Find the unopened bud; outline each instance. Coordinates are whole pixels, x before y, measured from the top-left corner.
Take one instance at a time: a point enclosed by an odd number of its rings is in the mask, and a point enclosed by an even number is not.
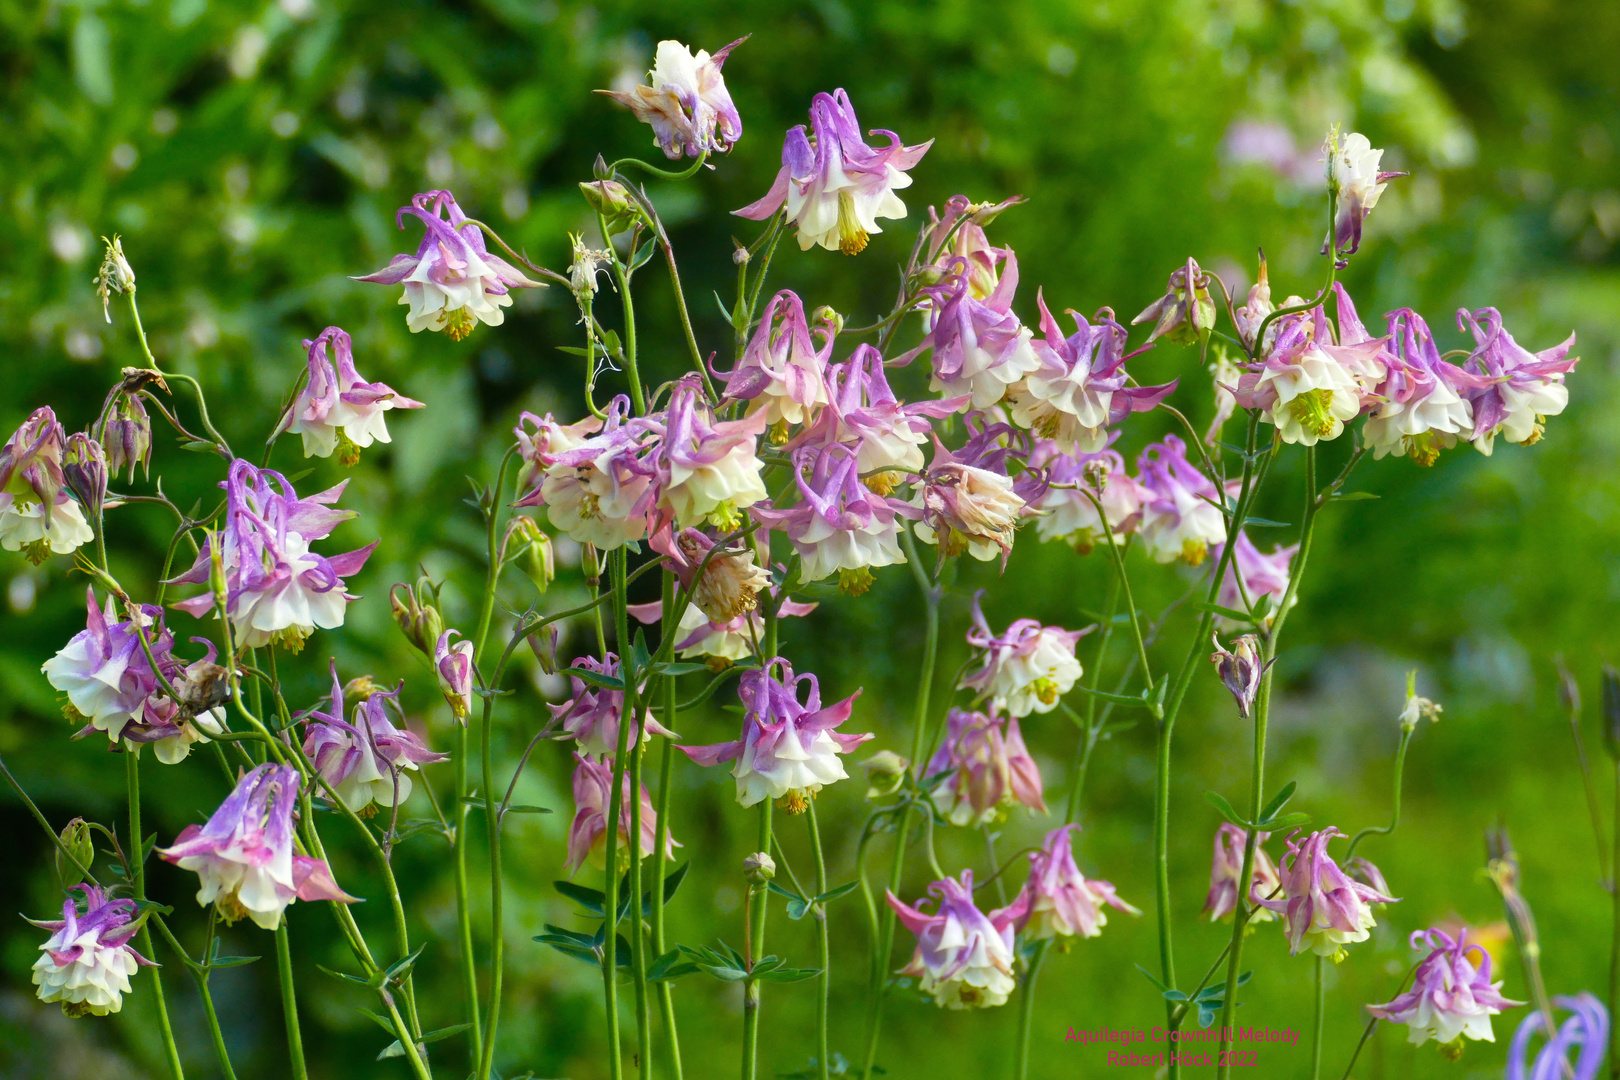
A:
[[[641,219],[641,213],[622,184],[614,180],[601,179],[579,184],[581,192],[588,204],[605,218],[610,236],[626,231]]]
[[[508,526],[504,543],[505,559],[516,563],[521,571],[532,581],[543,595],[555,577],[555,558],[551,538],[545,533],[534,519],[523,514],[513,518]]]
[[[600,180],[607,180],[612,176],[612,172],[603,155],[599,153],[593,163],[593,176]]]
[[[66,852],[59,848],[55,854],[57,872],[64,888],[84,882],[94,856],[91,827],[81,818],[74,818],[64,826],[59,835],[62,846]]]
[[[913,291],[938,284],[944,278],[946,271],[937,265],[930,264],[919,268],[913,272],[910,278],[910,284]]]
[[[224,613],[228,606],[228,583],[225,570],[221,536],[217,533],[209,532],[208,539],[210,558],[210,569],[209,578],[210,588],[220,612]]]
[[[391,615],[411,644],[429,657],[433,656],[438,639],[443,632],[443,621],[437,609],[429,600],[437,598],[430,582],[424,579],[415,586],[399,583],[390,590]]]
[[[107,490],[108,468],[106,457],[100,444],[84,433],[75,433],[67,438],[63,459],[63,473],[66,484],[93,519],[100,518]]]
[[[134,480],[135,469],[138,464],[149,473],[152,443],[151,421],[136,391],[121,388],[101,430],[101,441],[106,457],[109,474],[116,477],[127,468],[130,482]]]
[[[1620,673],[1613,667],[1605,665],[1602,678],[1602,706],[1605,745],[1610,757],[1620,761]]]
[[[757,852],[746,857],[743,861],[743,865],[745,876],[750,883],[756,885],[763,885],[774,879],[776,868],[774,861],[768,853],[762,852]]]
[[[872,799],[890,795],[897,791],[902,783],[909,767],[907,760],[895,752],[886,750],[875,754],[860,764],[867,772],[868,787],[865,798]]]
[[[747,264],[751,260],[751,255],[747,247],[734,239],[734,249],[732,257],[734,265],[742,266]]]
[[[1572,672],[1566,667],[1560,658],[1558,662],[1559,686],[1559,694],[1560,702],[1568,714],[1572,716],[1578,716],[1581,710],[1582,702],[1578,683]]]
[[[1407,696],[1406,703],[1399,718],[1403,731],[1410,733],[1416,728],[1420,720],[1426,718],[1433,722],[1438,722],[1443,711],[1443,707],[1437,703],[1416,693],[1415,686],[1416,670],[1407,673]]]
[[[1214,639],[1215,651],[1211,658],[1223,683],[1234,697],[1241,718],[1250,718],[1267,664],[1261,662],[1258,638],[1252,634],[1243,634],[1235,640],[1230,651],[1221,646],[1217,635]]]
[[[834,336],[842,332],[846,321],[844,316],[828,305],[821,305],[812,314],[812,322],[826,326]]]

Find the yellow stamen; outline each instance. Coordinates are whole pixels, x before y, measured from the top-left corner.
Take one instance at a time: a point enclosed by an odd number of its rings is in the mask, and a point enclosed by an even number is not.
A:
[[[352,468],[360,461],[361,449],[347,436],[346,432],[340,430],[338,433],[336,455],[340,464],[346,468]]]
[[[1545,417],[1538,414],[1535,421],[1531,434],[1519,444],[1527,447],[1535,445],[1541,441],[1544,436],[1545,428]]]
[[[839,193],[839,214],[838,227],[841,252],[847,255],[855,255],[864,250],[868,242],[868,234],[861,226],[854,212],[853,199],[848,190]]]
[[[770,429],[768,437],[772,445],[783,445],[789,440],[790,434],[789,426],[786,419],[778,420]]]
[[[308,628],[297,626],[292,626],[278,632],[272,636],[273,643],[283,646],[287,651],[296,654],[301,652],[312,631]]]
[[[477,319],[469,310],[464,307],[445,312],[444,317],[444,332],[453,341],[460,341],[467,337],[477,324]]]
[[[777,806],[792,816],[804,813],[809,807],[809,799],[814,795],[801,789],[792,789],[778,801]]]
[[[727,531],[733,531],[741,525],[741,516],[734,502],[730,500],[724,500],[705,518],[709,523],[717,528]]]
[[[1037,679],[1031,686],[1040,702],[1047,705],[1055,704],[1059,696],[1057,684],[1050,678]]]
[[[874,580],[874,576],[869,568],[863,567],[854,569],[844,569],[839,571],[839,588],[845,595],[852,596],[864,595],[870,588]]]
[[[1189,566],[1196,567],[1202,564],[1208,556],[1208,548],[1204,541],[1189,539],[1184,541],[1183,547],[1180,558]]]
[[[1422,467],[1429,467],[1433,465],[1439,456],[1441,449],[1440,441],[1431,432],[1425,432],[1408,438],[1408,456],[1416,464]]]
[[[1318,388],[1299,394],[1288,403],[1288,411],[1300,425],[1302,429],[1320,438],[1328,436],[1333,429],[1336,421],[1329,410],[1334,395],[1330,389]]]
[[[862,481],[873,493],[881,497],[886,497],[891,494],[903,479],[902,474],[892,470],[875,473]]]

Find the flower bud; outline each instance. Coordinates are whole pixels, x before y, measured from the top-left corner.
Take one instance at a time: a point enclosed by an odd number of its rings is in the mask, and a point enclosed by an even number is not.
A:
[[[81,818],[74,818],[60,831],[59,838],[66,853],[60,848],[55,852],[56,868],[64,888],[83,882],[94,858],[94,849],[90,825]]]
[[[748,264],[751,258],[751,254],[747,246],[734,239],[733,261],[734,265],[743,266]]]
[[[443,621],[436,607],[428,600],[436,600],[436,590],[425,577],[414,586],[398,583],[390,591],[391,612],[394,620],[412,645],[429,657],[433,656],[436,644],[443,631]]]
[[[555,558],[551,539],[532,518],[520,514],[509,522],[503,547],[505,561],[515,562],[525,575],[529,577],[543,595],[555,577]]]
[[[1252,634],[1245,634],[1235,639],[1233,651],[1222,648],[1217,635],[1214,639],[1215,651],[1211,657],[1219,676],[1236,701],[1240,716],[1246,719],[1250,717],[1266,665],[1261,662],[1258,649],[1258,638]]]
[[[64,478],[67,486],[85,508],[91,518],[98,519],[104,507],[108,477],[107,459],[100,444],[85,434],[76,432],[67,439],[63,460]]]
[[[811,315],[811,324],[818,324],[827,326],[834,336],[842,332],[846,321],[844,316],[828,305],[822,305],[813,311]]]
[[[101,441],[106,457],[109,474],[115,476],[128,469],[129,482],[133,482],[135,468],[138,463],[149,475],[152,441],[151,421],[136,392],[128,388],[126,379],[126,387],[120,389],[110,412],[101,428]]]
[[[106,321],[111,322],[109,307],[111,295],[135,292],[135,274],[124,256],[121,245],[121,237],[115,235],[113,239],[102,238],[106,248],[103,262],[93,283],[102,302]]]
[[[474,648],[471,641],[454,642],[453,638],[459,636],[459,631],[451,629],[443,632],[436,642],[432,655],[441,690],[457,718],[464,723],[471,710],[472,704],[474,665]]]
[[[868,785],[866,796],[869,800],[892,794],[898,790],[902,783],[909,767],[907,760],[893,751],[884,750],[875,754],[860,764],[867,770]]]
[[[1407,697],[1405,706],[1399,718],[1403,732],[1409,733],[1415,730],[1420,720],[1425,718],[1437,723],[1444,708],[1431,700],[1416,694],[1415,685],[1416,670],[1408,672],[1407,685]]]
[[[368,674],[356,677],[345,684],[342,691],[345,701],[365,702],[382,690],[375,682],[373,676]]]
[[[1620,760],[1620,672],[1611,666],[1605,665],[1602,678],[1602,708],[1605,746],[1612,759]]]
[[[774,861],[768,853],[762,852],[757,852],[746,857],[743,862],[745,876],[750,883],[757,886],[762,886],[774,879],[776,868]]]
[[[602,179],[596,181],[580,183],[579,188],[587,203],[605,218],[609,236],[628,231],[641,217],[640,210],[633,202],[624,186],[617,181]]]
[[[1568,714],[1578,717],[1581,711],[1582,702],[1578,683],[1572,672],[1565,666],[1561,659],[1557,662],[1559,678],[1559,693],[1560,703]]]

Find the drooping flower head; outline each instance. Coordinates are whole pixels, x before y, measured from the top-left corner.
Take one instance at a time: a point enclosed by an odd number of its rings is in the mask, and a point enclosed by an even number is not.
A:
[[[645,539],[648,530],[647,519],[658,493],[655,484],[659,469],[653,461],[654,431],[644,419],[627,419],[631,407],[628,397],[621,395],[608,404],[606,423],[601,430],[564,450],[550,449],[544,456],[548,462],[542,481],[520,500],[521,505],[545,505],[552,524],[580,543],[606,551]]]
[[[1117,897],[1114,886],[1106,881],[1086,878],[1076,864],[1072,850],[1072,834],[1080,829],[1078,825],[1068,824],[1048,832],[1041,850],[1030,853],[1030,874],[1024,888],[1009,907],[995,914],[1011,917],[1017,929],[1038,940],[1063,936],[1096,937],[1107,922],[1106,908],[1110,906],[1130,914],[1139,915],[1140,911]]]
[[[1240,530],[1217,599],[1220,606],[1243,612],[1252,604],[1257,615],[1263,617],[1267,623],[1278,613],[1290,580],[1291,562],[1298,549],[1298,544],[1274,547],[1270,554],[1262,554],[1244,530]],[[1216,622],[1221,630],[1230,631],[1238,627],[1236,621],[1217,613]],[[1217,561],[1221,558],[1223,545],[1215,545],[1210,554]],[[1297,603],[1297,594],[1291,603]]]
[[[392,691],[376,691],[356,704],[351,722],[344,719],[345,696],[334,659],[331,663],[332,687],[327,711],[311,710],[308,714],[303,750],[310,761],[348,809],[363,813],[373,804],[389,808],[403,803],[414,789],[410,773],[421,765],[449,760],[449,755],[431,751],[417,734],[395,725],[388,708],[398,709],[399,686]]]
[[[350,335],[334,325],[303,345],[308,351],[308,377],[302,390],[283,416],[276,432],[300,433],[305,457],[329,457],[337,450],[343,463],[350,466],[358,460],[359,450],[376,442],[391,443],[385,417],[387,410],[423,408],[423,403],[396,393],[385,384],[365,382],[354,365]],[[329,343],[336,358],[335,365],[328,357]]]
[[[755,332],[734,369],[728,373],[715,372],[726,383],[723,400],[749,401],[748,413],[764,410],[771,425],[804,425],[829,399],[824,373],[834,345],[835,327],[822,322],[812,331],[799,296],[784,289],[769,300]],[[820,338],[819,349],[813,335]],[[785,434],[775,441],[785,441]]]
[[[990,698],[992,707],[1006,710],[1013,718],[1053,711],[1061,697],[1069,692],[1084,672],[1075,654],[1076,642],[1093,628],[1072,632],[1056,626],[1045,626],[1035,619],[1016,619],[1001,636],[992,632],[980,606],[983,590],[974,596],[971,626],[967,632],[967,642],[975,651],[976,670],[964,672],[957,688],[971,689]]]
[[[870,234],[881,232],[877,218],[904,218],[907,208],[894,192],[912,184],[907,172],[917,164],[933,142],[904,147],[894,132],[878,129],[870,133],[888,138],[890,146],[874,149],[865,142],[848,95],[841,88],[830,95],[818,92],[811,105],[811,135],[800,124],[786,133],[781,168],[770,190],[762,199],[733,213],[754,220],[764,220],[784,208],[786,223],[797,226],[797,238],[802,251],[816,245],[854,255],[865,249]]]
[[[1215,832],[1209,892],[1203,910],[1212,922],[1235,917],[1247,835],[1243,829],[1230,823],[1222,823]],[[1276,919],[1276,914],[1259,903],[1277,891],[1279,880],[1276,865],[1262,846],[1269,838],[1269,832],[1258,832],[1256,838],[1256,844],[1247,899],[1251,913],[1247,919],[1252,924]]]
[[[1220,505],[1221,497],[1212,481],[1206,477],[1187,459],[1185,443],[1175,434],[1167,434],[1162,442],[1151,444],[1138,456],[1139,482],[1153,494],[1143,505],[1141,531],[1143,540],[1157,562],[1168,563],[1180,559],[1193,566],[1201,565],[1211,547],[1226,542],[1226,528]]]
[[[1210,657],[1222,682],[1235,699],[1240,717],[1248,719],[1251,714],[1267,664],[1261,661],[1258,638],[1253,634],[1243,634],[1235,640],[1231,651],[1222,646],[1217,635],[1213,639],[1215,651]]]
[[[1261,410],[1263,418],[1275,426],[1285,442],[1309,446],[1338,438],[1346,423],[1360,414],[1364,398],[1384,376],[1383,365],[1375,359],[1382,346],[1364,347],[1342,347],[1334,344],[1322,305],[1309,312],[1286,316],[1273,322],[1268,334],[1268,345],[1259,362],[1241,375],[1234,389],[1236,403],[1244,408]],[[1289,297],[1291,307],[1299,298]]]
[[[704,399],[700,379],[695,373],[679,380],[672,391],[661,439],[654,456],[657,469],[658,506],[672,515],[677,526],[684,528],[707,521],[723,529],[734,529],[740,522],[739,511],[769,497],[761,478],[762,464],[756,455],[757,439],[767,425],[767,413],[758,412],[738,421],[718,421]]]
[[[434,647],[433,662],[441,691],[456,717],[464,723],[473,708],[474,646],[470,640],[454,641],[461,633],[454,629],[446,629],[440,635]]]
[[[997,423],[974,424],[971,416],[967,425],[971,435],[961,448],[951,452],[934,436],[935,452],[910,502],[921,511],[921,520],[914,525],[915,534],[926,543],[940,545],[940,560],[965,553],[985,562],[1000,557],[1003,569],[1011,550],[1014,532],[1021,519],[1032,514],[1029,503],[1042,497],[1048,485],[1039,470],[1026,469],[1015,479],[1008,473],[1008,459],[1014,448],[1005,441],[1015,434],[1009,425]]]
[[[0,547],[10,551],[23,551],[37,566],[52,554],[68,554],[94,539],[94,532],[66,488],[63,467],[66,434],[51,408],[44,406],[30,415],[0,450]]]
[[[743,673],[738,692],[745,711],[742,737],[736,741],[703,746],[679,747],[702,767],[736,761],[732,774],[736,779],[738,802],[748,808],[767,798],[784,801],[790,812],[803,811],[808,799],[826,785],[848,777],[840,757],[874,736],[870,733],[848,734],[834,730],[848,719],[860,691],[835,704],[822,708],[818,681],[812,673],[795,677],[792,666],[779,656],[760,669]],[[801,684],[809,683],[808,693],[801,703]]]
[[[27,920],[37,927],[52,931],[50,938],[39,947],[42,954],[33,964],[32,981],[41,1002],[59,1002],[69,1017],[100,1016],[120,1012],[123,995],[131,992],[130,980],[140,965],[154,965],[129,944],[138,929],[135,919],[137,904],[129,898],[109,899],[101,889],[91,884],[76,884],[67,891],[82,895],[84,911],[71,895],[64,900],[62,920]]]
[[[1344,834],[1332,826],[1299,839],[1289,837],[1280,872],[1284,895],[1277,899],[1261,899],[1261,904],[1283,916],[1291,954],[1296,955],[1304,949],[1332,958],[1340,957],[1346,944],[1367,940],[1370,928],[1376,924],[1370,904],[1396,903],[1396,899],[1348,876],[1327,852],[1328,842]]]
[[[995,292],[999,281],[999,269],[1012,253],[1011,249],[991,245],[983,229],[1007,209],[1026,201],[1023,196],[1013,196],[999,203],[975,203],[959,193],[946,201],[944,215],[940,216],[933,207],[928,208],[931,224],[925,238],[924,262],[929,266],[948,272],[954,259],[965,259],[969,294],[982,301]]]
[[[1412,987],[1386,1004],[1366,1006],[1369,1014],[1379,1019],[1409,1026],[1409,1042],[1417,1046],[1431,1039],[1443,1045],[1464,1038],[1481,1041],[1494,1041],[1490,1017],[1508,1008],[1525,1004],[1507,999],[1500,992],[1502,982],[1491,983],[1491,957],[1480,945],[1468,945],[1466,929],[1454,939],[1437,928],[1414,932],[1409,940],[1413,949],[1430,949],[1428,956],[1417,966]]]
[[[1545,418],[1560,414],[1569,402],[1563,376],[1574,369],[1580,359],[1567,356],[1575,343],[1575,334],[1558,345],[1534,354],[1517,343],[1505,328],[1500,312],[1494,308],[1483,308],[1471,313],[1458,311],[1459,328],[1471,329],[1477,346],[1464,365],[1491,379],[1491,384],[1470,394],[1475,419],[1471,437],[1474,447],[1489,457],[1497,434],[1520,445],[1534,445],[1543,435]]]
[[[837,572],[844,590],[853,594],[864,592],[871,582],[871,568],[907,562],[899,544],[901,516],[915,513],[910,506],[897,498],[881,496],[860,480],[858,453],[840,443],[821,448],[805,446],[793,453],[793,466],[801,501],[786,509],[756,509],[753,516],[786,534],[801,558],[800,580],[812,583]]]
[[[989,713],[952,709],[947,715],[945,740],[922,772],[926,781],[947,772],[949,777],[932,788],[935,804],[955,825],[967,827],[999,820],[1009,805],[1020,805],[1045,813],[1040,771],[1023,742],[1017,718],[1000,716],[993,708]]]
[[[1037,439],[1028,460],[1029,467],[1042,470],[1050,484],[1045,493],[1030,506],[1039,513],[1034,524],[1041,541],[1063,539],[1085,555],[1112,533],[1117,540],[1139,529],[1143,504],[1155,494],[1126,473],[1123,457],[1111,448],[1088,454],[1067,454],[1052,441]]]
[[[917,940],[913,958],[900,973],[918,977],[920,990],[933,995],[937,1005],[953,1009],[984,1008],[1002,1005],[1017,986],[1013,972],[1014,918],[1005,910],[984,914],[973,902],[972,870],[964,869],[959,880],[947,877],[930,885],[928,891],[938,902],[932,915],[921,909],[926,900],[909,907],[890,891],[885,894],[890,907]]]
[[[647,77],[648,85],[639,85],[629,91],[597,91],[631,109],[636,119],[653,127],[654,142],[670,160],[728,151],[742,135],[742,122],[724,82],[721,68],[732,50],[746,40],[746,36],[732,42],[712,55],[701,49],[694,55],[688,45],[670,39],[658,42],[654,64]]]
[[[699,529],[685,529],[672,536],[670,527],[666,525],[651,537],[648,545],[666,556],[665,565],[674,573],[693,604],[710,620],[723,623],[748,614],[758,607],[758,593],[770,586],[770,574],[755,563],[753,549],[732,542],[716,550],[716,543]]]
[[[359,572],[378,543],[330,558],[310,551],[310,542],[327,537],[336,526],[356,514],[328,508],[340,497],[348,481],[318,494],[301,499],[285,476],[237,458],[221,486],[226,490],[225,527],[205,543],[192,567],[170,583],[206,584],[210,581],[214,548],[218,544],[226,585],[226,611],[238,647],[258,647],[275,641],[297,652],[315,628],[332,629],[343,625],[347,604],[357,598],[346,592],[344,579]],[[212,591],[172,605],[200,618],[216,605]]]
[[[402,230],[406,214],[420,219],[426,230],[415,256],[398,254],[386,268],[354,280],[405,287],[400,303],[408,306],[407,326],[413,333],[425,330],[443,330],[453,341],[465,338],[480,321],[493,327],[504,323],[504,308],[512,304],[511,288],[540,286],[501,258],[489,252],[481,228],[466,217],[449,191],[431,191],[414,195],[411,205],[400,208],[395,219]]]
[[[567,869],[572,873],[588,862],[600,869],[606,869],[606,841],[613,783],[614,761],[610,756],[596,762],[577,752],[574,757],[577,763],[572,782],[576,812],[569,829]],[[622,778],[614,874],[622,873],[629,866],[633,815],[630,775],[627,769]],[[641,826],[636,854],[642,859],[657,851],[657,814],[644,783],[639,793]],[[666,839],[665,856],[673,857],[674,848],[683,846],[670,835]]]
[[[572,424],[560,424],[549,412],[543,417],[524,411],[514,429],[521,464],[515,487],[524,494],[513,504],[517,508],[543,505],[542,485],[548,470],[559,454],[578,448],[589,436],[602,429],[603,421],[597,417],[589,416]]]
[[[927,298],[928,333],[917,346],[895,360],[902,365],[925,351],[932,351],[930,390],[949,397],[966,396],[972,408],[983,409],[997,404],[1007,395],[1009,388],[1042,366],[1033,344],[1033,332],[1023,325],[1011,307],[1019,279],[1016,256],[1009,252],[993,293],[982,299],[974,297],[969,287],[969,264],[963,257],[952,258],[941,281],[922,290]]]
[[[203,826],[186,825],[172,846],[156,849],[162,859],[199,874],[201,887],[197,895],[199,905],[215,904],[227,922],[246,917],[264,929],[275,930],[286,907],[295,900],[327,900],[346,903],[356,900],[337,886],[324,860],[293,854],[293,821],[300,788],[300,776],[292,766],[266,763],[242,775],[232,793]]]
[[[1489,378],[1472,374],[1442,359],[1426,322],[1410,308],[1388,314],[1388,347],[1383,355],[1388,373],[1376,392],[1381,402],[1370,414],[1363,428],[1363,437],[1377,460],[1391,453],[1404,454],[1420,465],[1432,465],[1442,449],[1454,446],[1459,436],[1470,437],[1474,427],[1473,411],[1466,394],[1490,386]]]
[[[577,675],[571,675],[571,698],[560,705],[548,705],[554,721],[562,726],[556,738],[576,740],[580,754],[603,761],[617,752],[624,701],[624,691],[590,684]],[[600,660],[589,656],[577,658],[572,666],[611,678],[622,678],[622,671],[617,654],[609,653]],[[642,710],[641,715],[648,734],[675,738],[675,733],[660,725],[648,710]],[[627,749],[635,749],[641,738],[641,725],[633,720],[627,736]]]
[[[1528,1060],[1532,1038],[1547,1025],[1545,1017],[1540,1009],[1531,1010],[1516,1031],[1509,1050],[1505,1080],[1598,1080],[1605,1072],[1604,1065],[1607,1048],[1610,1018],[1604,1004],[1590,993],[1583,992],[1572,997],[1560,996],[1552,998],[1552,1005],[1572,1013],[1546,1041],[1532,1062]],[[1573,1065],[1569,1062],[1569,1053],[1578,1049],[1579,1053]]]
[[[1336,128],[1329,136],[1325,147],[1328,183],[1337,196],[1333,242],[1335,254],[1352,255],[1359,249],[1363,222],[1374,207],[1390,179],[1407,175],[1403,172],[1380,171],[1383,150],[1372,148],[1368,139],[1360,133],[1351,133],[1341,141]]]

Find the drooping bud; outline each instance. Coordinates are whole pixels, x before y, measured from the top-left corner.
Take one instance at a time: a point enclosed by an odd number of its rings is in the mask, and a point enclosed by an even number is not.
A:
[[[465,721],[471,710],[474,672],[473,661],[474,646],[470,641],[452,642],[453,637],[460,636],[458,631],[451,629],[443,632],[437,641],[433,654],[433,658],[441,690],[459,720]]]
[[[1149,343],[1162,337],[1173,344],[1196,344],[1207,339],[1215,324],[1216,305],[1209,291],[1209,275],[1190,257],[1184,265],[1169,275],[1166,293],[1132,320],[1132,325],[1152,320],[1155,324],[1148,338]]]
[[[1210,656],[1220,678],[1235,699],[1241,718],[1248,719],[1251,715],[1266,665],[1261,662],[1258,646],[1258,638],[1252,634],[1245,634],[1236,639],[1233,650],[1229,651],[1221,645],[1217,635],[1213,639],[1216,651]]]
[[[68,488],[78,499],[92,519],[99,519],[105,503],[108,477],[108,463],[101,445],[84,433],[75,433],[66,440],[63,461],[64,478]]]
[[[892,794],[898,790],[909,768],[909,764],[906,759],[893,751],[884,750],[875,754],[860,764],[867,772],[868,786],[865,798],[874,799]]]
[[[1602,680],[1602,702],[1605,746],[1612,759],[1620,760],[1620,672],[1611,666],[1605,665]]]
[[[766,852],[757,852],[746,857],[743,862],[745,876],[752,885],[762,886],[775,878],[776,865],[772,857]]]
[[[138,464],[149,474],[152,443],[151,421],[137,394],[126,388],[117,392],[116,399],[101,429],[101,441],[106,455],[109,474],[115,476],[127,469],[129,481],[133,483],[135,468]]]
[[[85,881],[94,856],[94,849],[90,825],[83,818],[74,818],[61,830],[59,837],[62,847],[55,852],[56,869],[63,887],[68,888]]]
[[[126,259],[122,249],[120,236],[116,235],[110,241],[103,237],[106,248],[103,262],[93,283],[104,307],[104,318],[110,323],[110,301],[113,294],[133,293],[135,289],[135,274]]]
[[[628,231],[641,218],[640,210],[632,201],[623,185],[614,180],[597,180],[592,182],[581,182],[579,187],[585,200],[591,207],[605,218],[609,236]]]
[[[411,644],[427,656],[432,657],[438,641],[443,632],[443,621],[434,603],[437,599],[437,588],[425,577],[414,586],[397,583],[390,591],[391,612],[394,620]]]
[[[505,561],[513,562],[534,584],[543,595],[555,577],[555,558],[551,539],[533,519],[522,514],[512,518],[508,526],[503,547]]]

